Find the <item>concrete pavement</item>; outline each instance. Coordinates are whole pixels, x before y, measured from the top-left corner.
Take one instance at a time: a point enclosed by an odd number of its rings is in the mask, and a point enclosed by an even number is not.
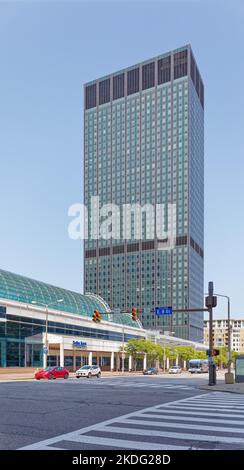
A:
[[[198,387],[203,390],[214,391],[227,392],[239,394],[244,394],[244,383],[225,384],[223,381],[222,381],[213,386],[206,385],[202,385]]]
[[[206,384],[206,374],[182,376],[169,376],[163,375],[152,376],[106,377],[79,380],[75,379],[50,381],[22,381],[0,382],[1,413],[0,418],[0,449],[20,449],[39,450],[67,449],[75,451],[90,450],[126,449],[153,450],[173,450],[244,449],[244,396],[199,389],[200,386]]]
[[[199,383],[198,388],[202,390],[227,392],[240,394],[244,394],[244,383],[225,384],[224,375],[226,371],[218,371],[217,378],[217,384],[214,386],[208,386],[208,378],[207,374],[189,374],[188,372],[184,372],[180,375],[176,374],[175,375],[162,372],[153,377],[157,378],[172,379],[172,380],[179,379],[187,379],[191,380],[196,379]],[[31,381],[35,380],[34,377],[35,370],[34,369],[30,372],[26,370],[22,372],[17,372],[16,369],[12,372],[8,371],[3,372],[2,370],[0,373],[0,382],[23,381]],[[142,377],[142,372],[111,372],[102,372],[102,378],[135,377]],[[70,378],[74,378],[75,375],[72,371],[70,374]],[[205,379],[207,383],[202,383],[201,379]]]
[[[166,380],[161,376],[145,376],[141,375],[136,377],[106,377],[77,380],[77,379],[46,381],[22,381],[0,382],[1,413],[0,418],[0,449],[15,449],[36,443],[46,439],[51,439],[58,435],[73,432],[77,429],[84,428],[133,412],[139,411],[146,408],[197,395],[207,394],[207,392],[199,391],[194,385],[195,381],[187,379],[177,380]],[[88,448],[82,444],[81,449]],[[184,384],[185,381],[191,384]],[[95,444],[91,446],[97,448]]]

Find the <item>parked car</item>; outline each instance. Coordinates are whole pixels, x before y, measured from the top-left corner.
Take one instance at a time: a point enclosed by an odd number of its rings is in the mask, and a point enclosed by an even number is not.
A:
[[[101,368],[96,365],[88,366],[90,365],[85,365],[76,371],[76,376],[77,378],[84,377],[91,378],[92,376],[96,376],[98,379],[101,375]]]
[[[158,369],[156,368],[148,368],[142,372],[144,373],[142,374],[147,375],[152,375],[156,374],[154,375],[158,374]]]
[[[69,375],[69,371],[64,367],[47,367],[47,368],[40,370],[35,373],[35,378],[38,380],[42,379],[46,379],[50,380],[59,378],[68,379]]]
[[[169,368],[169,373],[172,374],[177,374],[182,372],[182,368],[179,366],[176,365]]]

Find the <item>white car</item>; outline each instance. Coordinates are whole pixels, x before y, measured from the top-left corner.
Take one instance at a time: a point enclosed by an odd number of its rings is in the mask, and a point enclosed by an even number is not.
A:
[[[101,368],[95,365],[89,366],[90,365],[85,365],[76,371],[76,378],[84,377],[91,378],[92,376],[96,376],[98,379],[101,375]]]
[[[170,375],[171,373],[173,374],[177,374],[182,372],[182,370],[180,366],[172,366],[169,370]]]

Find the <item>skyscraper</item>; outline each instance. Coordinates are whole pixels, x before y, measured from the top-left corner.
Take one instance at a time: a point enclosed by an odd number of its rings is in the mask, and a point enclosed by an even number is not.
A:
[[[84,173],[85,203],[88,208],[89,220],[89,237],[85,242],[85,291],[95,292],[101,295],[113,309],[129,310],[135,306],[141,313],[143,326],[171,332],[177,336],[198,341],[203,339],[203,313],[176,313],[171,316],[156,316],[153,309],[158,306],[172,306],[176,308],[201,307],[203,302],[204,184],[204,86],[190,46],[186,46],[85,84],[84,102]],[[175,246],[171,248],[166,237],[161,239],[154,234],[149,240],[145,230],[156,221],[148,219],[146,211],[142,211],[140,220],[142,232],[140,240],[135,235],[135,226],[138,221],[136,211],[131,218],[131,238],[125,236],[121,228],[125,220],[122,209],[123,204],[153,205],[160,204],[176,204],[176,231]],[[113,219],[113,225],[120,228],[120,238],[91,237],[92,224],[90,216],[95,212],[91,201],[93,196],[99,196],[100,207],[112,202],[122,210]]]

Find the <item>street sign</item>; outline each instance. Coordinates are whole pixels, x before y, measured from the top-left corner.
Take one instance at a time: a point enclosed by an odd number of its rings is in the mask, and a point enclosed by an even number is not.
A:
[[[172,307],[166,306],[168,307],[156,307],[155,310],[155,314],[159,316],[162,315],[172,315]]]
[[[124,360],[126,357],[126,355],[123,351],[122,353],[122,359]]]
[[[43,354],[48,354],[48,347],[47,346],[43,346]]]

